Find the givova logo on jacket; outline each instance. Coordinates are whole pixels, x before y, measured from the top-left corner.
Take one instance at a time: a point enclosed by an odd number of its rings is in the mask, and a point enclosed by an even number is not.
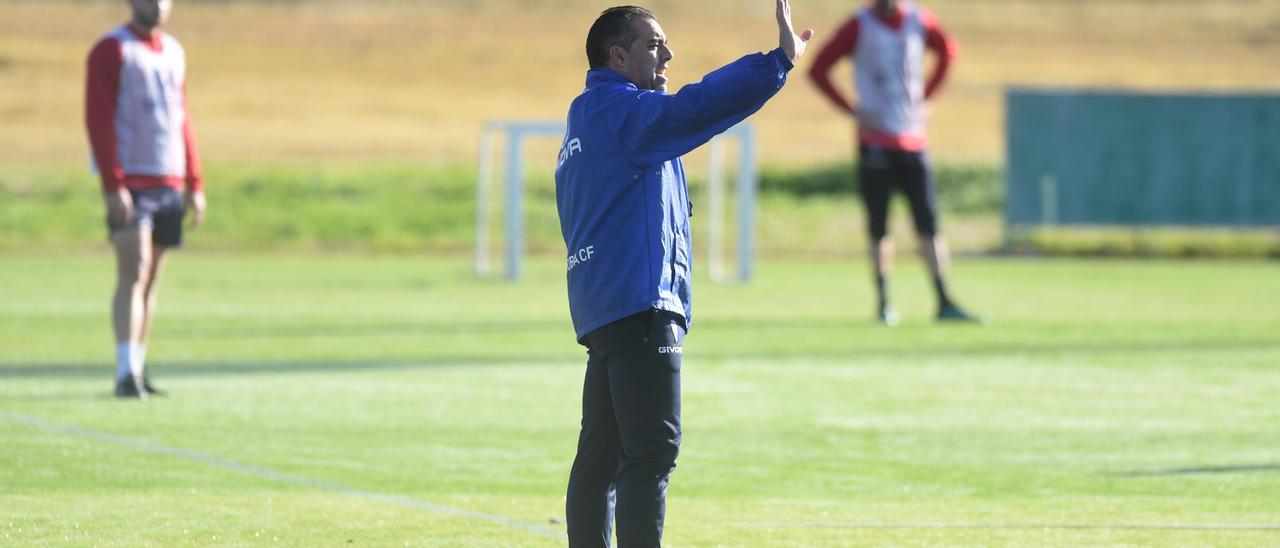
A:
[[[567,141],[560,151],[559,158],[558,167],[561,166],[574,154],[582,151],[580,139],[574,138]]]

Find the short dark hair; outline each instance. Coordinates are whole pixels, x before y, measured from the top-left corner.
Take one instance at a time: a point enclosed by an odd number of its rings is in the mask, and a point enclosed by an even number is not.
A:
[[[633,19],[639,18],[656,19],[653,13],[646,8],[635,6],[618,6],[605,9],[591,27],[588,34],[586,44],[586,52],[590,68],[600,68],[608,65],[609,59],[609,49],[613,46],[629,47],[635,39],[632,23]]]

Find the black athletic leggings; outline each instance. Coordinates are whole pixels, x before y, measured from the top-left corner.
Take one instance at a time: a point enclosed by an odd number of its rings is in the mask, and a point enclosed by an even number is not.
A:
[[[922,236],[934,236],[938,230],[936,207],[936,193],[932,176],[932,171],[925,153],[883,149],[863,144],[859,148],[859,187],[867,212],[868,232],[874,242],[883,239],[887,233],[887,220],[890,197],[895,187],[903,192],[908,200],[917,233]]]
[[[670,473],[674,468],[681,438],[680,415],[680,365],[685,331],[683,317],[663,311],[648,311],[610,323],[584,337],[589,357],[584,381],[581,432],[569,481],[566,504],[568,537],[570,547],[609,546],[616,505],[617,538],[621,547],[660,545],[665,513],[665,499]]]

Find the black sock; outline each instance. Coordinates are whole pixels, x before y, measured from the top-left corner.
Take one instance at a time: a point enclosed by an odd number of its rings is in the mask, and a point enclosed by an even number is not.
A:
[[[946,288],[946,282],[942,277],[937,276],[933,279],[938,301],[940,308],[951,306],[954,303],[952,303]]]
[[[882,275],[876,274],[875,281],[879,304],[879,310],[883,310],[888,306],[887,279]]]

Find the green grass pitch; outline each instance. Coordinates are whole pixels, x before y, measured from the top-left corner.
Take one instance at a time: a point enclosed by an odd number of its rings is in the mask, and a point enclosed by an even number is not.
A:
[[[905,323],[894,330],[872,325],[867,266],[861,263],[765,263],[751,286],[696,284],[696,320],[684,350],[684,445],[670,490],[666,540],[672,546],[957,545],[1276,545],[1280,534],[1280,266],[1265,262],[1162,262],[970,259],[956,264],[954,289],[963,302],[991,319],[987,327],[939,326],[930,321],[932,298],[920,268],[908,261],[892,279]],[[169,264],[149,356],[152,375],[173,396],[144,403],[111,398],[113,347],[107,318],[113,266],[106,254],[69,257],[0,255],[0,545],[68,544],[491,545],[562,545],[563,491],[576,437],[584,352],[574,344],[566,316],[562,264],[536,261],[521,284],[476,281],[464,259],[179,255]]]

